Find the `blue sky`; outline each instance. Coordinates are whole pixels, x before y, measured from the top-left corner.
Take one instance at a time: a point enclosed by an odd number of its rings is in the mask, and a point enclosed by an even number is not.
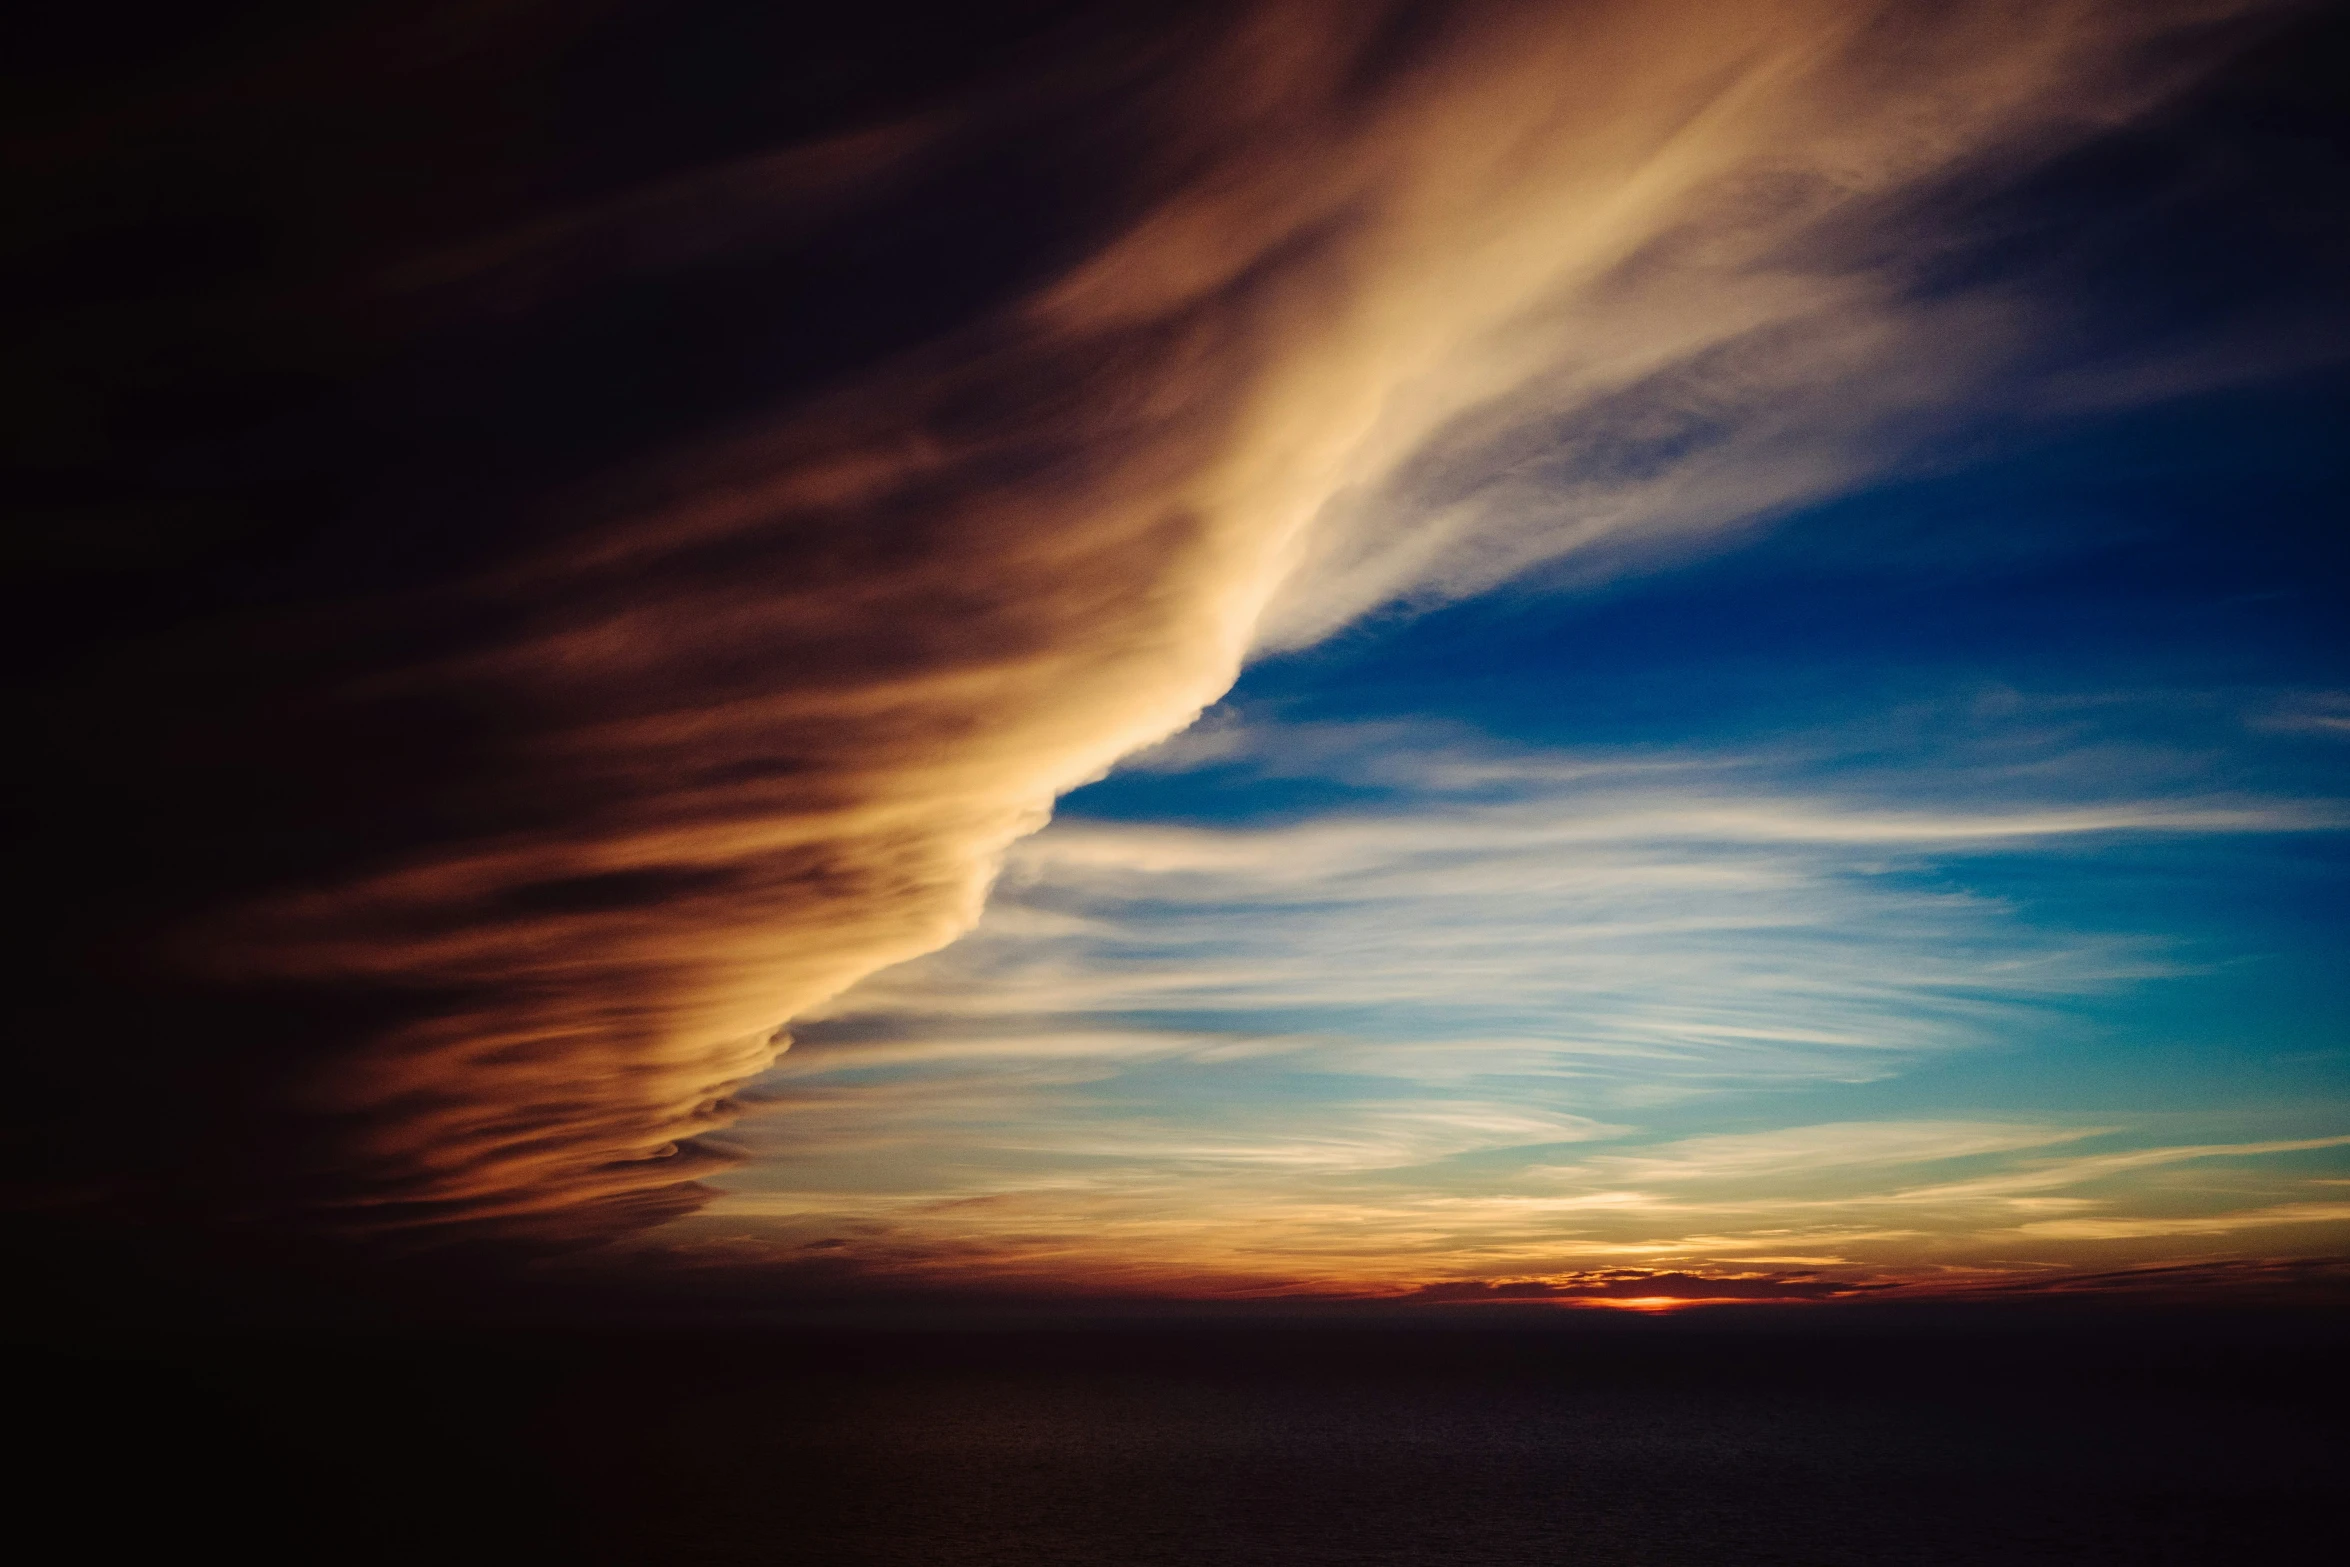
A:
[[[2308,375],[2092,418],[1983,451],[1926,451],[1904,474],[1682,560],[1586,583],[1528,581],[1442,609],[1379,616],[1313,649],[1263,658],[1197,726],[1066,799],[1052,828],[1017,848],[979,931],[940,954],[874,977],[809,1025],[774,1080],[759,1159],[700,1226],[783,1234],[886,1270],[1216,1291],[1389,1290],[1464,1279],[1586,1281],[1611,1268],[1695,1269],[1717,1277],[1951,1285],[2101,1267],[2336,1251],[2350,1219],[2350,1040],[2344,1033],[2350,666],[2343,587],[2344,377]]]

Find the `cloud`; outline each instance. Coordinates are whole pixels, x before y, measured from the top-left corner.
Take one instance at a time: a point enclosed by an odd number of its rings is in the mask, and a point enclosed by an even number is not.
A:
[[[1382,1290],[1438,1272],[1518,1279],[1611,1264],[1713,1276],[1815,1266],[1836,1290],[1964,1265],[2009,1272],[2072,1264],[2090,1234],[2044,1222],[2166,1223],[2183,1209],[2295,1202],[2307,1193],[2288,1156],[2340,1147],[2340,1138],[2181,1141],[2126,1115],[1951,1115],[1896,1082],[1923,1057],[2009,1049],[2072,1002],[2180,971],[2189,956],[2150,941],[2046,925],[1997,897],[1953,890],[1947,867],[1979,855],[2036,867],[2144,838],[2323,830],[2330,803],[2210,795],[2204,770],[2168,753],[2120,755],[2074,728],[2019,748],[2006,729],[1936,751],[1930,779],[1877,754],[1878,736],[1807,735],[1758,753],[1550,751],[1505,745],[1456,725],[1309,725],[1294,749],[1286,725],[1222,714],[1189,766],[1372,784],[1334,808],[1206,827],[1066,817],[1015,848],[980,927],[950,949],[873,976],[809,1017],[802,1044],[764,1083],[776,1114],[748,1130],[755,1164],[728,1177],[709,1224],[756,1227],[780,1245],[846,1214],[872,1224],[885,1269],[1143,1288]],[[1863,1083],[1877,1117],[1800,1120],[1771,1101]],[[2210,1179],[2168,1180],[2163,1172],[2226,1160],[2246,1166]],[[1180,742],[1145,763],[1178,766]]]
[[[2021,1296],[2072,1295],[2165,1298],[2203,1303],[2219,1300],[2294,1302],[2334,1305],[2350,1295],[2350,1257],[2321,1256],[2288,1258],[2232,1258],[2215,1261],[2140,1267],[2117,1270],[1999,1278],[1980,1287],[1980,1293]],[[1972,1293],[1962,1283],[1951,1293]]]
[[[1886,1286],[1833,1281],[1809,1276],[1746,1275],[1715,1277],[1674,1271],[1646,1272],[1624,1270],[1558,1280],[1450,1281],[1425,1284],[1398,1299],[1413,1303],[1451,1303],[1541,1300],[1624,1302],[1644,1304],[1668,1301],[1777,1301],[1831,1299],[1870,1293]]]
[[[1840,1123],[1787,1127],[1759,1133],[1706,1135],[1630,1154],[1608,1156],[1576,1166],[1576,1173],[1616,1183],[1705,1180],[1735,1181],[1863,1166],[1880,1168],[2021,1151],[2098,1135],[2102,1129],[1987,1122],[1906,1120],[1866,1123]]]
[[[272,1033],[195,1166],[237,1170],[215,1209],[327,1231],[591,1239],[689,1207],[738,1090],[774,1059],[781,1025],[972,926],[998,868],[1064,792],[1191,721],[1256,650],[1300,646],[1383,604],[1452,599],[1571,556],[1596,571],[1730,529],[1856,482],[2020,365],[2036,307],[2000,291],[1924,291],[1909,258],[1938,244],[1913,207],[1939,181],[2020,171],[2142,110],[2183,79],[2142,46],[2246,7],[1978,0],[1933,9],[1806,0],[1425,8],[1278,0],[1155,33],[1090,33],[917,111],[682,173],[504,221],[490,184],[403,230],[393,181],[380,224],[313,171],[285,199],[325,270],[296,288],[249,280],[288,342],[325,314],[371,367],[336,438],[379,442],[336,528],[380,532],[359,578],[284,604],[157,633],[61,707],[160,718],[170,787],[128,739],[63,743],[133,836],[120,855],[173,894],[162,913],[111,914],[164,1018]],[[1272,849],[1293,869],[1476,897],[1510,844],[1585,853],[1554,891],[1578,940],[1681,917],[1672,886],[1743,887],[1738,923],[1800,929],[1821,883],[1777,850],[2281,825],[2224,802],[1983,817],[1684,797],[1666,812],[1629,800],[1542,828],[1521,812],[1458,820],[1414,850],[1368,823],[1259,836],[1071,832],[1019,862],[1073,875],[1238,874]],[[943,271],[930,257],[1023,221],[986,193],[1044,157],[1064,189],[1015,263]],[[258,463],[257,491],[340,450],[316,429],[271,427],[171,470]],[[880,252],[918,275],[837,341],[838,279]],[[1868,1001],[1811,1025],[1823,1049],[1883,1032]],[[1735,855],[1613,856],[1629,840],[1735,846]],[[1724,1018],[1699,1004],[1669,1032],[1718,1044]],[[102,1014],[111,986],[93,978],[63,1012]],[[1246,996],[1253,965],[1186,984]],[[404,90],[437,107],[434,54]],[[1647,909],[1591,901],[1637,885]]]
[[[2301,693],[2298,699],[2279,703],[2274,709],[2250,719],[2252,727],[2277,732],[2303,734],[2324,737],[2350,737],[2350,693],[2334,692]]]
[[[2337,1223],[2350,1219],[2350,1203],[2291,1203],[2259,1209],[2184,1217],[2152,1218],[2081,1218],[2032,1221],[2018,1227],[2022,1233],[2035,1237],[2088,1240],[2129,1239],[2156,1237],[2225,1235],[2248,1229],[2292,1224]]]
[[[2029,1209],[2037,1200],[2031,1194],[2072,1187],[2115,1176],[2167,1165],[2214,1158],[2249,1158],[2350,1145],[2350,1135],[2244,1143],[2159,1146],[2073,1156],[1961,1181],[1906,1189],[1882,1195],[1875,1201],[1904,1204],[2004,1202],[2018,1209]]]
[[[1240,1035],[1380,1072],[1388,1055],[1416,1076],[1607,1069],[1609,1058],[1653,1070],[1868,1074],[1895,1054],[1953,1047],[2017,1025],[2022,1003],[2098,992],[2177,968],[2178,959],[2141,940],[2029,928],[1998,900],[1953,889],[1932,874],[1951,855],[2047,853],[2068,842],[2109,843],[2121,835],[2317,831],[2339,816],[2330,802],[2173,796],[2051,804],[2031,797],[2115,782],[2102,755],[2085,781],[2048,756],[2026,771],[1946,761],[1935,786],[1968,799],[1933,811],[1889,804],[1923,794],[1914,772],[1857,767],[1833,753],[1592,755],[1499,746],[1447,728],[1311,726],[1292,755],[1282,726],[1218,723],[1214,765],[1286,754],[1288,775],[1376,782],[1364,804],[1263,823],[1195,827],[1068,818],[1013,849],[991,908],[972,936],[938,956],[882,973],[809,1016],[895,1037],[1061,1038],[1115,1014],[1128,1026]],[[1839,795],[1813,793],[1832,771]],[[2193,792],[2193,775],[2161,780]]]
[[[1547,1040],[1420,1032],[1375,1040],[1391,1002],[1342,1023],[1329,1013],[1341,984],[1309,990],[1323,1027],[1280,1034],[1204,1026],[1212,1011],[1191,996],[1192,1027],[1174,1027],[1146,1001],[1113,1030],[1047,1014],[995,1016],[966,989],[1006,957],[983,952],[977,969],[955,971],[926,1011],[918,984],[890,993],[913,1007],[811,1028],[814,1042],[769,1079],[778,1115],[752,1128],[757,1163],[732,1177],[708,1224],[753,1228],[775,1247],[852,1218],[874,1229],[844,1249],[892,1275],[1164,1290],[1379,1292],[1436,1272],[1517,1281],[1608,1267],[1716,1279],[1799,1265],[1825,1294],[1904,1279],[1921,1288],[1950,1269],[2006,1278],[2079,1265],[2082,1248],[2138,1238],[2220,1237],[2262,1224],[2303,1225],[2319,1239],[2340,1216],[2329,1176],[2350,1137],[2164,1140],[2129,1115],[1986,1118],[1923,1113],[1675,1135],[1674,1126],[1753,1111],[1752,1097],[1720,1091],[1761,1079],[1783,1094],[1855,1047],[1749,1027],[1742,1036],[1611,1057],[1571,1019],[1554,1019]],[[1133,947],[1078,966],[1183,961]],[[1653,1093],[1660,1082],[1685,1084],[1684,1103]]]

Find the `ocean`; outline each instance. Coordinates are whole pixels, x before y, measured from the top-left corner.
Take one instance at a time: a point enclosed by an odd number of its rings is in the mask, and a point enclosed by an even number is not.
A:
[[[1038,1328],[676,1328],[259,1341],[23,1363],[52,1404],[38,1430],[59,1462],[34,1504],[99,1493],[73,1510],[78,1560],[235,1550],[245,1562],[601,1562],[782,1567],[1887,1567],[1891,1564],[2225,1564],[2327,1559],[2341,1543],[2350,1476],[2339,1336],[2242,1323],[2128,1322],[1883,1329],[1586,1322],[1414,1325],[1112,1323]]]

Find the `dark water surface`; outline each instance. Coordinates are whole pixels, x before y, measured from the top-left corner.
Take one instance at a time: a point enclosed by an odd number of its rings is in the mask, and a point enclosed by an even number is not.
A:
[[[158,1361],[125,1354],[19,1362],[52,1403],[42,1422],[61,1461],[32,1503],[76,1507],[79,1560],[234,1549],[244,1561],[769,1564],[773,1567],[1206,1567],[1210,1565],[1634,1564],[2253,1563],[2341,1560],[2350,1484],[2338,1335],[2139,1323],[2011,1331],[1819,1332],[1620,1327],[1593,1330],[1100,1327],[1052,1332],[764,1332],[409,1338],[328,1346],[251,1343]],[[65,1499],[87,1485],[112,1498],[94,1509]]]

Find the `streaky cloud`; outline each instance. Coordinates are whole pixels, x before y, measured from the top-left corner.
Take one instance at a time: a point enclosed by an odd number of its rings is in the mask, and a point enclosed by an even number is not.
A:
[[[1384,605],[1453,599],[1564,561],[1598,570],[1732,530],[1869,476],[2023,364],[2038,306],[2009,292],[1925,294],[1900,258],[1940,242],[1917,206],[1943,180],[2008,178],[2154,105],[2193,75],[2167,41],[2269,8],[2220,0],[1964,0],[1932,9],[1831,0],[1415,7],[1274,0],[1107,42],[854,133],[370,250],[297,301],[415,341],[378,405],[423,430],[499,344],[624,284],[694,294],[705,263],[790,253],[879,202],[921,208],[972,147],[1097,135],[1118,155],[1072,166],[1086,220],[1034,245],[1042,260],[952,321],[919,323],[809,382],[617,422],[610,450],[561,477],[503,475],[521,440],[426,478],[488,494],[515,522],[457,568],[389,589],[210,624],[97,677],[82,711],[172,711],[172,741],[208,768],[264,856],[139,934],[142,964],[238,1017],[301,1017],[304,1035],[254,1072],[266,1108],[227,1117],[233,1194],[188,1200],[271,1225],[380,1237],[590,1241],[690,1209],[726,1151],[704,1140],[784,1044],[783,1025],[974,926],[997,871],[1063,793],[1192,721],[1259,651],[1303,646]],[[1666,835],[1744,844],[1901,844],[2104,831],[2272,830],[2292,823],[2226,802],[2001,816],[1841,813],[1688,800],[1669,818],[1631,807],[1553,828],[1552,842]],[[1257,859],[1269,844],[1092,830],[1041,843],[1023,865]],[[1633,876],[1787,878],[1752,858],[1633,870]],[[1463,847],[1521,841],[1532,824],[1507,812],[1451,828]]]
[[[2209,967],[2214,955],[2152,935],[2057,927],[1939,873],[1954,864],[2035,865],[2337,832],[2335,801],[2213,794],[2210,755],[2115,743],[2098,727],[2042,726],[2040,709],[2091,705],[2124,734],[2135,713],[2118,695],[1985,705],[1959,692],[1969,729],[1941,736],[1926,770],[1868,726],[1713,754],[1689,746],[1581,751],[1508,746],[1455,724],[1286,725],[1230,711],[1140,759],[1144,767],[1362,783],[1312,812],[1278,792],[1264,818],[1211,826],[1067,816],[1016,847],[980,926],[952,948],[875,975],[807,1015],[803,1043],[759,1089],[775,1111],[748,1131],[755,1159],[678,1239],[729,1234],[782,1255],[816,1239],[871,1278],[1210,1293],[1454,1290],[1466,1301],[1496,1279],[1545,1297],[1579,1273],[1619,1265],[1713,1281],[1803,1267],[1801,1298],[2077,1270],[2100,1249],[2224,1244],[2241,1231],[2324,1237],[2342,1135],[2180,1138],[2178,1111],[1950,1113],[1894,1082],[1916,1068],[2005,1055],[2069,1010]],[[1903,1110],[1746,1127],[1827,1090]],[[2329,1134],[2340,1120],[2316,1104],[2301,1121]]]

